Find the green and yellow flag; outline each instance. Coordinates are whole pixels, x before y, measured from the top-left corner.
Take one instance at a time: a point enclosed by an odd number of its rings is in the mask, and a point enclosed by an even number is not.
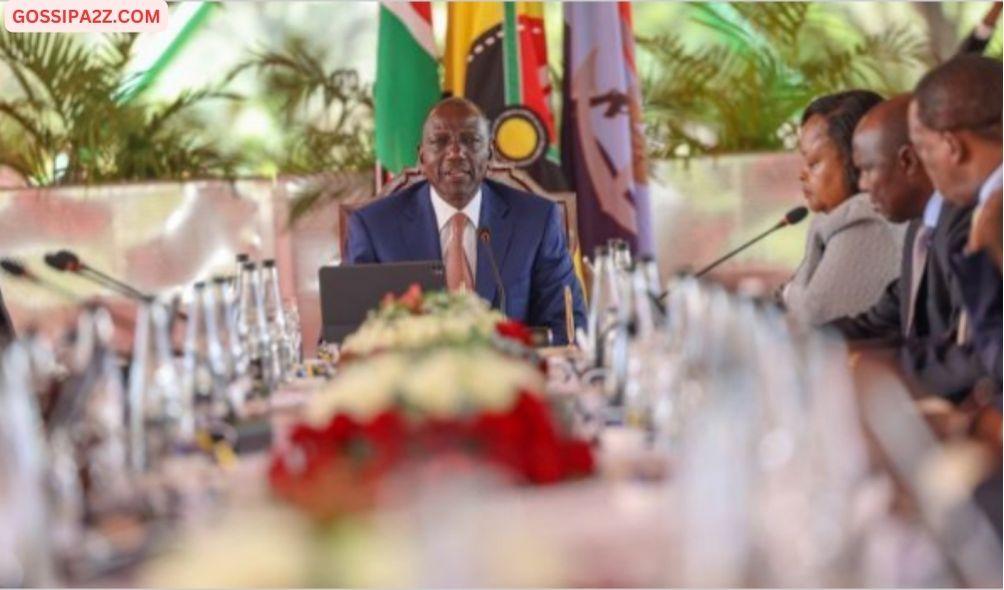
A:
[[[551,91],[548,67],[542,2],[451,2],[448,6],[448,24],[445,61],[445,89],[449,94],[466,97],[480,106],[492,123],[492,135],[497,157],[525,170],[547,190],[560,190],[566,186],[558,160],[554,119],[550,105]]]

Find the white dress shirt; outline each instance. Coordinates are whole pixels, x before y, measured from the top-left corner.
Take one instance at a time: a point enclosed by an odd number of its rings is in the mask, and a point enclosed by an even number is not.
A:
[[[982,207],[986,202],[994,191],[1001,189],[1004,182],[1004,169],[1002,166],[998,166],[996,170],[989,175],[980,188],[978,195],[979,206]]]
[[[923,224],[929,228],[935,228],[940,217],[944,199],[940,193],[936,191],[929,199],[925,207],[923,214]]]
[[[467,218],[467,222],[462,239],[463,248],[470,268],[471,276],[476,279],[477,259],[477,229],[480,217],[480,212],[482,200],[482,193],[480,188],[471,201],[461,211]],[[442,198],[430,184],[430,193],[440,239],[441,253],[445,258],[447,246],[452,238],[452,232],[450,220],[459,211]]]

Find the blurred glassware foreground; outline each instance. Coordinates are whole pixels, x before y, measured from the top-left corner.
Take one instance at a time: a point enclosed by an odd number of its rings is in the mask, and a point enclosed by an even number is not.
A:
[[[297,309],[280,304],[273,264],[241,260],[237,277],[218,277],[193,285],[187,294],[184,344],[174,351],[169,336],[176,303],[145,301],[138,315],[132,361],[127,371],[109,348],[111,319],[101,307],[85,307],[67,338],[55,344],[29,332],[3,352],[0,400],[0,583],[25,587],[102,582],[128,564],[140,564],[140,582],[157,586],[492,585],[599,586],[983,586],[1000,584],[1000,542],[970,498],[971,486],[981,477],[977,451],[934,441],[900,384],[876,377],[863,405],[842,345],[822,334],[804,331],[771,307],[689,278],[672,278],[664,292],[647,259],[635,261],[615,242],[596,257],[589,333],[579,335],[584,350],[550,351],[549,393],[556,406],[565,408],[578,437],[595,441],[602,477],[547,489],[514,488],[480,469],[455,478],[447,460],[387,480],[378,509],[321,527],[306,526],[300,514],[278,510],[265,492],[263,468],[253,455],[236,455],[261,423],[269,429],[300,407],[281,400],[300,371]]]

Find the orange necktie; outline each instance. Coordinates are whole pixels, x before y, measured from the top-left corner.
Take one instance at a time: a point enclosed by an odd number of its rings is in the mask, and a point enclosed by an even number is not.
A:
[[[466,216],[458,211],[450,220],[452,233],[444,254],[447,284],[449,290],[453,292],[463,289],[473,291],[474,282],[463,245],[463,237],[467,222]]]

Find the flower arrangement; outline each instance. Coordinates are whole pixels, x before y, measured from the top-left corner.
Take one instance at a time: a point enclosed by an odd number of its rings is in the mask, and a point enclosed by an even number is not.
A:
[[[418,285],[412,285],[408,291],[399,297],[388,294],[377,309],[372,311],[358,330],[346,338],[341,350],[342,358],[356,358],[390,350],[418,349],[434,345],[457,345],[498,344],[500,338],[526,346],[530,345],[530,331],[517,322],[510,321],[474,293],[464,292],[460,293],[440,292],[425,294]]]
[[[516,484],[547,484],[588,475],[594,470],[590,445],[564,435],[544,399],[545,375],[532,352],[530,331],[519,322],[507,320],[472,293],[423,293],[416,284],[400,297],[388,295],[344,345],[342,361],[347,355],[353,362],[341,362],[335,378],[308,402],[303,421],[293,427],[286,441],[275,448],[268,473],[273,492],[317,519],[326,520],[375,507],[382,482],[392,473],[445,458],[450,466],[488,465]]]
[[[396,408],[414,418],[448,419],[483,411],[498,411],[511,407],[520,391],[544,391],[544,376],[533,366],[520,360],[506,356],[488,347],[440,347],[422,351],[405,351],[380,354],[346,365],[331,383],[312,397],[305,411],[306,422],[315,427],[325,427],[336,414],[346,414],[357,420],[368,420],[389,408]]]
[[[544,386],[544,377],[534,365],[486,346],[465,347],[434,347],[428,350],[388,352],[361,359],[342,368],[334,380],[308,402],[304,421],[293,428],[286,443],[275,448],[268,476],[274,493],[322,521],[375,506],[379,487],[388,474],[400,468],[445,456],[460,456],[469,462],[494,467],[511,481],[524,484],[548,484],[591,474],[594,465],[589,444],[564,436],[540,393]]]

